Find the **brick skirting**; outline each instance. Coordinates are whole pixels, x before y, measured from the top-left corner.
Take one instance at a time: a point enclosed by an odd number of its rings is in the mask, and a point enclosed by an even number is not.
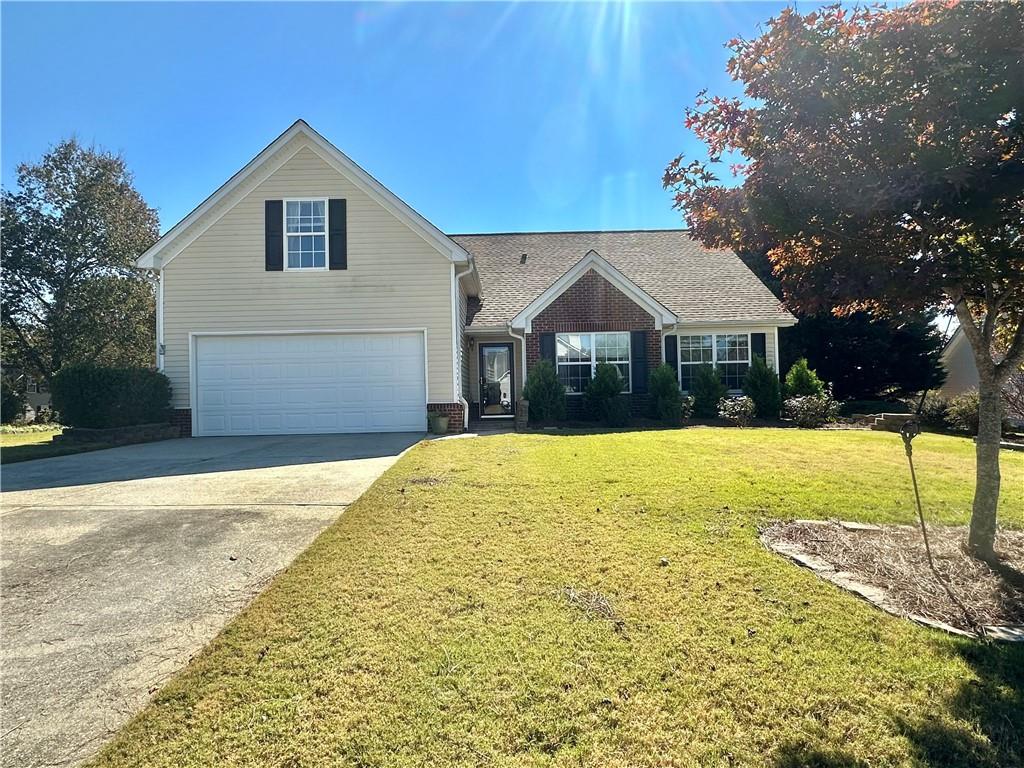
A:
[[[460,401],[456,403],[429,403],[427,406],[428,413],[433,412],[441,413],[449,417],[449,421],[447,434],[459,434],[464,432],[464,426],[463,405]]]
[[[192,437],[192,429],[191,410],[187,408],[183,409],[174,409],[171,414],[170,423],[179,429],[179,437]]]

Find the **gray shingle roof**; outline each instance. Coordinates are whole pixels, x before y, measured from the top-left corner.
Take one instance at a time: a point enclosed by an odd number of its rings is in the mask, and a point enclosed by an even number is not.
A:
[[[680,322],[792,322],[792,317],[771,292],[732,251],[709,250],[692,240],[685,230],[652,230],[644,231],[610,231],[449,235],[452,239],[473,255],[483,288],[483,300],[470,316],[471,327],[503,326],[592,249],[598,253],[633,282],[679,317]],[[523,253],[527,255],[525,264],[520,262]]]

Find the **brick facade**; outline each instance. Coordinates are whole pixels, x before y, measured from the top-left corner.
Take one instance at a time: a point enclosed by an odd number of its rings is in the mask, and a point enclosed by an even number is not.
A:
[[[170,421],[172,425],[178,428],[180,437],[192,437],[192,430],[191,409],[185,409],[175,409],[172,411]]]
[[[458,434],[464,432],[464,426],[463,405],[460,401],[455,403],[429,403],[427,406],[428,413],[433,412],[440,412],[449,417],[449,421],[447,434]]]
[[[654,318],[646,311],[595,271],[589,270],[567,289],[532,320],[532,332],[526,335],[526,361],[527,372],[540,360],[540,333],[569,333],[615,331],[647,331],[648,372],[661,363],[661,332],[656,329]],[[582,416],[582,396],[569,395],[567,399],[568,416],[573,419]],[[632,394],[631,409],[635,415],[642,415],[647,409],[647,394]]]

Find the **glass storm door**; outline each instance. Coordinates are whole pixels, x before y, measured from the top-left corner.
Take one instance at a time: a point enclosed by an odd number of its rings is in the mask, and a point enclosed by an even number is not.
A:
[[[480,362],[480,410],[482,418],[513,416],[515,399],[514,395],[513,344],[479,344]]]

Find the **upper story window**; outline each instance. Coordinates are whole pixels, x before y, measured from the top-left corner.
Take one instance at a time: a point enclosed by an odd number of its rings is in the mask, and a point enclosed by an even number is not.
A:
[[[313,200],[285,200],[286,266],[287,270],[323,270],[327,268],[327,201],[323,199]]]
[[[556,360],[559,379],[566,387],[569,394],[578,394],[584,392],[588,384],[595,374],[597,363],[608,363],[616,365],[626,385],[625,391],[630,391],[630,334],[626,332],[606,333],[556,334]]]

